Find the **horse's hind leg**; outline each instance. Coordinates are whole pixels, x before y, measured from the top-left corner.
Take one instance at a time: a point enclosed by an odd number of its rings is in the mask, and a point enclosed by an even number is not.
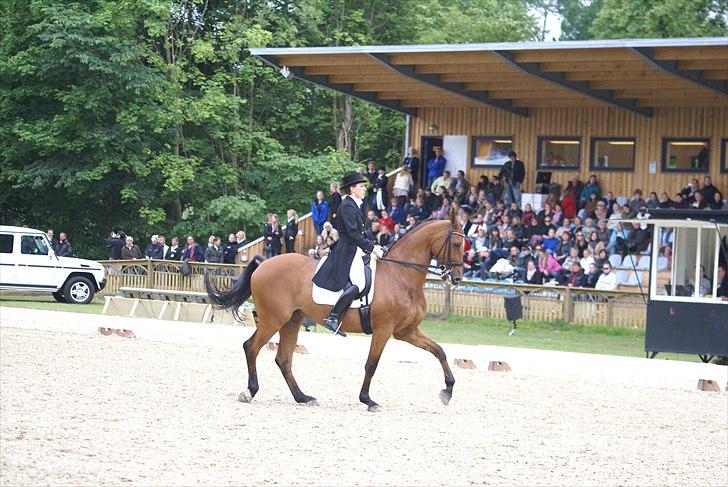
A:
[[[240,394],[239,399],[242,402],[250,402],[259,390],[256,365],[257,356],[262,347],[267,343],[274,334],[276,330],[266,327],[260,322],[257,329],[249,339],[245,341],[243,346],[246,357],[246,361],[248,369],[248,389],[251,395],[249,396],[244,392]]]
[[[440,398],[443,404],[447,405],[452,397],[452,393],[455,380],[451,370],[447,362],[446,356],[442,348],[425,334],[418,326],[403,335],[396,334],[393,336],[399,340],[405,341],[417,347],[431,352],[440,362],[444,372],[446,388],[440,392]]]
[[[295,311],[288,322],[279,331],[280,341],[275,361],[281,371],[286,382],[296,402],[311,405],[318,405],[316,399],[303,393],[300,389],[292,373],[292,360],[297,342],[297,338],[304,315],[301,311]]]

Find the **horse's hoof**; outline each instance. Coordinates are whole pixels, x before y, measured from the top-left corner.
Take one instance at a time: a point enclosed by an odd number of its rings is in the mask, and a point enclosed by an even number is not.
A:
[[[319,404],[317,400],[314,398],[312,397],[307,399],[302,403],[307,406],[315,407],[319,406]]]
[[[448,405],[452,397],[452,393],[451,393],[446,390],[441,390],[440,394],[439,395],[440,399],[444,405]]]
[[[245,392],[241,392],[238,397],[238,401],[244,403],[250,403],[252,400],[252,396]]]
[[[382,410],[381,408],[378,404],[375,404],[368,406],[368,411],[371,412],[379,412]]]

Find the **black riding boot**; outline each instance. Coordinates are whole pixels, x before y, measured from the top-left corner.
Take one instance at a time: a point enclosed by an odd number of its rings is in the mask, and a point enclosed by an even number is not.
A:
[[[323,326],[330,330],[335,334],[345,337],[345,333],[339,329],[344,315],[349,308],[354,299],[359,295],[360,291],[357,285],[350,284],[345,289],[332,309],[328,317],[324,321]]]

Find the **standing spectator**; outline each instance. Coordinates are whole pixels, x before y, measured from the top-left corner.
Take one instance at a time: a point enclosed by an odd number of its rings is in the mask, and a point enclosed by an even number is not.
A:
[[[159,243],[158,239],[158,235],[152,235],[150,242],[147,246],[145,252],[145,257],[148,259],[155,259],[162,260],[164,257],[163,247]]]
[[[578,179],[578,174],[574,174],[568,183],[565,192],[569,192],[575,199],[578,199],[581,192],[583,188],[583,183]]]
[[[291,253],[295,252],[295,240],[298,234],[297,212],[290,208],[287,212],[287,223],[284,232],[285,245],[286,253]],[[334,187],[336,186],[336,194],[338,194],[338,185],[333,185],[332,183],[332,196]],[[339,205],[342,199],[339,194]]]
[[[126,236],[126,245],[122,248],[121,253],[121,258],[124,260],[134,260],[142,258],[142,254],[138,246],[139,245],[134,244],[134,239],[130,236]]]
[[[169,247],[166,243],[166,237],[163,235],[159,235],[158,238],[158,242],[160,246],[161,246],[163,250],[162,254],[163,258],[165,257],[167,252],[169,248]]]
[[[176,236],[171,239],[171,244],[165,254],[165,260],[169,260],[180,261],[182,258],[182,249],[179,244],[179,240]]]
[[[218,237],[214,237],[212,244],[207,247],[205,251],[205,261],[209,263],[223,263],[223,252],[221,246],[221,239]]]
[[[393,186],[393,195],[399,199],[400,206],[404,206],[408,196],[411,192],[413,187],[413,179],[408,167],[404,164],[400,171],[396,176]]]
[[[281,241],[283,234],[281,226],[278,221],[278,217],[276,214],[272,214],[268,222],[265,227],[265,232],[264,232],[266,252],[269,258],[279,255],[281,252]],[[326,208],[325,215],[328,216],[328,208]],[[325,202],[327,207],[329,205]]]
[[[584,186],[579,195],[580,202],[582,206],[590,199],[592,194],[596,194],[597,200],[601,195],[601,189],[597,181],[596,176],[592,174],[589,179],[586,185]]]
[[[183,250],[183,254],[182,255],[184,260],[188,260],[190,262],[204,262],[204,253],[201,247],[197,244],[192,236],[187,236],[187,243]]]
[[[238,253],[242,251],[244,246],[248,245],[249,241],[247,240],[245,232],[241,230],[236,233],[235,238],[236,236],[237,251]]]
[[[328,202],[324,200],[324,196],[323,191],[317,191],[316,200],[311,203],[312,218],[317,234],[320,234],[323,230],[323,224],[328,220],[329,206]]]
[[[373,195],[373,208],[378,211],[380,211],[386,208],[386,204],[388,200],[387,189],[387,185],[388,179],[386,175],[386,171],[384,166],[380,166],[378,170],[378,174],[372,189]]]
[[[369,180],[370,188],[373,187],[378,175],[378,172],[375,165],[374,161],[369,161],[367,165],[367,171],[364,176]],[[325,241],[324,244],[325,246]]]
[[[503,199],[507,205],[514,201],[520,206],[521,194],[521,187],[525,177],[525,164],[517,158],[517,152],[511,151],[508,155],[509,159],[502,166],[498,175],[498,179],[504,184],[503,189]]]
[[[51,248],[57,256],[57,253],[58,242],[54,237],[54,230],[52,229],[48,229],[46,235],[48,239]]]
[[[235,234],[229,234],[227,243],[222,247],[223,255],[223,263],[230,264],[235,264],[235,256],[237,252],[237,246]]]
[[[342,201],[342,197],[340,193],[338,183],[330,183],[330,197],[329,210],[332,214],[330,220],[336,229],[336,216],[340,205]],[[297,214],[296,216],[296,227],[297,225]],[[286,252],[288,253],[288,249]],[[290,221],[290,214],[289,219]]]
[[[121,238],[119,234],[117,229],[113,229],[110,236],[106,240],[106,245],[109,250],[109,260],[119,260],[123,257],[121,257],[122,248],[124,247],[124,243]]]
[[[420,160],[414,147],[410,146],[405,157],[403,161],[403,167],[407,168],[410,174],[413,181],[413,185],[411,189],[413,189],[417,181],[417,177],[419,169],[420,164]]]
[[[65,232],[61,232],[59,238],[56,251],[56,255],[59,257],[72,257],[74,254],[72,247],[70,243],[67,239],[67,236]]]
[[[435,157],[429,160],[427,164],[428,173],[427,176],[427,187],[432,187],[433,182],[438,178],[442,176],[447,162],[446,158],[442,154],[442,149],[439,147],[435,147],[434,150]]]

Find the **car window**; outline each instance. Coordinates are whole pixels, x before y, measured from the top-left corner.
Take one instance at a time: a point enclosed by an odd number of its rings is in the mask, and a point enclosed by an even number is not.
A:
[[[48,247],[43,236],[21,236],[21,254],[44,255],[48,255]]]
[[[11,254],[13,251],[13,235],[7,234],[0,234],[0,253],[6,253]]]

